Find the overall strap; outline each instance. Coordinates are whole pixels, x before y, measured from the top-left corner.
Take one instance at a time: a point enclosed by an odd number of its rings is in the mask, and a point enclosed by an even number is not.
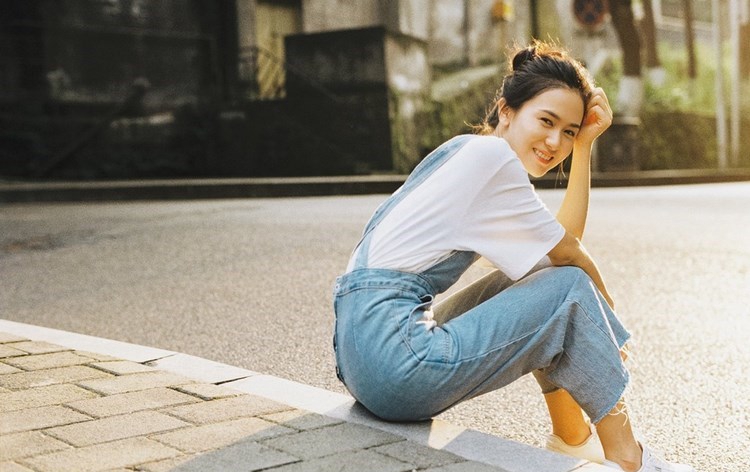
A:
[[[439,168],[464,145],[473,135],[460,135],[444,143],[429,154],[418,164],[401,187],[378,207],[365,228],[363,235],[357,247],[358,252],[354,268],[366,268],[369,248],[371,232],[393,208],[415,188],[422,183]]]

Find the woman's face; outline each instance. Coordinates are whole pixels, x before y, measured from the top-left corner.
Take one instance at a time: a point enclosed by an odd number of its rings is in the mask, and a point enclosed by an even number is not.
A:
[[[494,133],[505,139],[516,153],[528,173],[535,177],[540,177],[561,162],[571,153],[576,135],[580,129],[584,114],[584,104],[579,92],[566,88],[554,88],[541,93],[523,104],[519,109],[514,110],[507,106],[501,106],[499,110],[499,123]],[[500,105],[504,105],[504,100],[501,99]]]

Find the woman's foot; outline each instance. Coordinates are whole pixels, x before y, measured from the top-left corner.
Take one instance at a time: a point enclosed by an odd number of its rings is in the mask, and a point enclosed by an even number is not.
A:
[[[667,462],[666,460],[654,455],[652,451],[646,446],[639,444],[642,450],[641,463],[640,468],[634,469],[627,469],[614,462],[608,460],[604,460],[603,464],[615,470],[630,472],[695,472],[694,468],[687,465]]]
[[[546,445],[546,449],[556,452],[597,463],[603,463],[605,459],[604,453],[596,431],[593,425],[589,425],[590,430],[590,434],[584,442],[578,445],[570,445],[566,443],[558,436],[554,434],[550,434],[547,439]]]

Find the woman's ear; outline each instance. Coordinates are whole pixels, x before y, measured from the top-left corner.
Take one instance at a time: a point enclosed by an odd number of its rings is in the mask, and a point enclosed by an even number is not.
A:
[[[497,103],[498,129],[503,130],[509,126],[513,113],[512,109],[507,103],[505,98],[500,98]]]

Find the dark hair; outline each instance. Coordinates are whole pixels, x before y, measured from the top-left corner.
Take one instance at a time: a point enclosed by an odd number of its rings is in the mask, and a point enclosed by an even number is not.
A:
[[[504,77],[501,88],[497,94],[492,107],[481,124],[474,127],[477,134],[489,134],[493,132],[499,121],[497,102],[500,98],[504,98],[507,105],[512,109],[517,110],[527,101],[550,89],[559,88],[568,88],[579,92],[586,108],[592,92],[593,82],[588,72],[580,62],[574,59],[563,49],[556,45],[540,41],[536,41],[529,46],[517,50],[512,56],[510,63],[511,72]]]

